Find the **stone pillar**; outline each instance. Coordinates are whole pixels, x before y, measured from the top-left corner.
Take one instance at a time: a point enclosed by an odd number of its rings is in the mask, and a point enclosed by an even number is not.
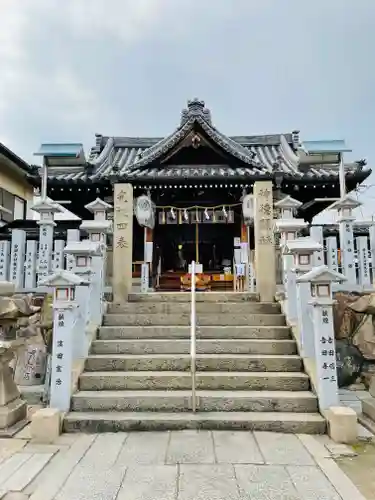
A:
[[[26,251],[25,274],[25,290],[33,290],[36,286],[37,259],[37,248],[38,242],[35,240],[27,240],[26,245]]]
[[[25,255],[26,237],[26,231],[19,229],[13,229],[12,232],[11,255],[11,259],[10,280],[15,286],[16,291],[20,290],[24,288]]]
[[[339,401],[336,360],[335,341],[333,321],[333,317],[332,282],[345,281],[346,277],[341,274],[332,271],[326,266],[321,266],[316,268],[297,279],[301,283],[306,283],[310,285],[311,293],[311,303],[313,317],[314,341],[317,392],[320,410],[326,410],[331,407],[339,406]]]
[[[57,204],[50,202],[46,200],[42,200],[31,208],[36,212],[40,214],[40,220],[36,223],[40,226],[39,241],[38,277],[37,280],[39,286],[41,281],[45,280],[52,272],[53,252],[53,246],[54,226],[56,225],[54,221],[54,214],[62,211]]]
[[[114,206],[113,251],[113,276],[112,280],[113,300],[116,303],[122,303],[128,300],[128,295],[132,289],[132,258],[133,236],[133,189],[131,184],[124,184],[120,183],[114,185]]]
[[[10,277],[10,241],[6,240],[1,240],[0,243],[0,281],[8,281]]]
[[[74,340],[74,327],[77,311],[77,307],[75,290],[76,286],[82,284],[82,279],[69,271],[59,270],[41,283],[41,285],[55,288],[53,308],[54,309],[53,322],[52,356],[51,375],[50,402],[49,406],[63,412],[69,411],[72,392],[73,350]]]
[[[356,285],[357,283],[356,272],[354,258],[353,224],[355,218],[352,213],[353,209],[361,206],[361,203],[347,195],[347,196],[334,203],[331,207],[337,209],[338,215],[340,242],[341,268],[342,272],[346,277],[348,281],[348,285]]]
[[[368,239],[367,235],[365,236],[360,236],[356,238],[357,248],[358,265],[359,277],[359,284],[365,289],[369,289],[371,286],[371,281],[369,265],[369,256]]]
[[[255,265],[256,285],[261,301],[274,301],[276,290],[276,257],[274,239],[273,212],[272,181],[260,181],[254,183],[255,211],[254,223],[255,245]]]
[[[57,271],[59,269],[64,269],[64,249],[66,245],[65,241],[63,240],[55,240],[54,244],[53,265],[53,272]]]
[[[325,264],[324,253],[324,245],[323,230],[322,226],[311,226],[310,229],[310,237],[315,241],[321,245],[321,250],[317,252],[315,252],[313,259],[313,266],[316,267],[320,266]]]
[[[71,243],[79,242],[80,240],[80,230],[78,229],[68,229],[67,232],[67,240],[66,244],[68,245]],[[66,254],[66,270],[71,271],[75,265],[75,257],[72,255]]]
[[[337,240],[336,236],[330,236],[326,238],[327,256],[327,264],[329,268],[333,271],[338,272],[338,253]]]

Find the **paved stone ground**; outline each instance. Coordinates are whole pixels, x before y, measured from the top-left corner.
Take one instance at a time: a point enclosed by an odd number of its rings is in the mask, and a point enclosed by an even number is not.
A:
[[[199,431],[145,432],[92,435],[78,434],[61,436],[53,445],[37,445],[28,440],[27,430],[14,439],[0,440],[0,498],[10,500],[251,500],[365,500],[354,485],[340,469],[332,457],[353,452],[345,446],[333,444],[327,437],[316,437],[305,435],[291,435],[262,432]]]

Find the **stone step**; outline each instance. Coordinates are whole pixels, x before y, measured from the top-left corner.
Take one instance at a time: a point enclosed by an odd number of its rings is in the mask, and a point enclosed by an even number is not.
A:
[[[225,314],[229,313],[236,314],[280,314],[281,309],[279,303],[268,302],[196,302],[196,309],[197,313],[212,314]],[[190,314],[191,308],[190,302],[130,302],[123,304],[109,304],[109,313],[118,314],[148,314],[152,313],[163,314],[171,314],[185,313]]]
[[[196,302],[253,302],[259,300],[259,296],[257,293],[239,292],[196,292]],[[138,293],[129,294],[128,298],[129,302],[191,302],[191,294],[187,292],[155,292],[146,294]]]
[[[318,411],[317,398],[313,393],[307,391],[301,392],[275,391],[221,391],[197,391],[197,411],[217,411],[280,412],[312,413]],[[84,391],[76,393],[72,399],[72,411],[144,411],[183,412],[192,410],[191,398],[191,390],[181,391],[143,391]]]
[[[200,371],[299,371],[302,369],[301,358],[297,355],[254,355],[232,354],[199,354],[196,358],[196,369]],[[146,371],[150,370],[155,371],[179,371],[190,370],[191,359],[189,355],[176,354],[132,355],[117,354],[113,355],[95,354],[97,355],[90,355],[86,360],[86,370],[91,371]]]
[[[91,350],[92,354],[190,354],[190,339],[176,339],[128,339],[126,340],[97,340],[92,343]],[[297,350],[296,344],[294,340],[281,340],[233,339],[198,339],[195,352],[205,354],[223,353],[240,354],[296,354]]]
[[[227,326],[231,325],[236,326],[240,325],[255,326],[285,326],[285,317],[281,314],[235,314],[231,313],[223,314],[207,314],[201,313],[197,315],[197,324],[201,326],[213,326],[220,325]],[[190,325],[190,313],[170,314],[155,313],[141,314],[105,314],[103,324],[110,326],[116,325],[120,326],[133,325],[138,325],[142,326],[151,325]]]
[[[80,390],[85,391],[120,390],[191,390],[192,383],[190,372],[174,371],[167,371],[163,372],[157,371],[132,371],[128,372],[120,371],[85,372],[80,376],[79,383]],[[196,372],[196,385],[199,390],[262,390],[275,391],[279,390],[296,391],[307,391],[310,387],[309,377],[303,372]]]
[[[325,420],[317,413],[252,412],[206,412],[196,413],[188,412],[180,413],[146,412],[71,412],[65,416],[63,423],[64,432],[88,432],[92,433],[146,430],[171,430],[194,429],[234,430],[271,431],[289,433],[322,434],[327,430]]]
[[[198,326],[196,332],[197,339],[203,338],[212,339],[230,338],[243,339],[291,339],[290,327],[286,326],[251,326],[243,325],[241,326]],[[190,339],[190,326],[179,326],[167,325],[159,326],[148,325],[146,326],[102,326],[99,330],[99,338],[103,340],[118,339],[149,339],[153,338]]]

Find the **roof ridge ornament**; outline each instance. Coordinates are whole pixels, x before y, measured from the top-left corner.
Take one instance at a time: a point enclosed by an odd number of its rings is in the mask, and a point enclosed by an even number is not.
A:
[[[210,110],[205,107],[205,101],[198,99],[196,96],[193,100],[188,100],[187,104],[187,108],[183,109],[181,113],[181,119],[180,124],[181,128],[190,118],[192,118],[200,116],[202,118],[208,123],[212,126],[211,115]]]

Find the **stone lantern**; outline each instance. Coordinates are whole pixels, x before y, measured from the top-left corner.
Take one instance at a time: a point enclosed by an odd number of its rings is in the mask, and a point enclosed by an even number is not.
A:
[[[337,210],[338,214],[337,220],[339,225],[340,246],[341,256],[341,268],[343,273],[346,277],[349,285],[355,285],[357,281],[354,257],[354,246],[353,225],[355,218],[352,211],[362,205],[359,201],[347,195],[343,198],[333,204],[330,208]]]
[[[76,288],[86,283],[82,278],[71,272],[59,269],[55,274],[49,276],[42,282],[42,286],[50,287],[54,287],[53,318],[53,333],[52,354],[51,377],[50,406],[61,411],[68,411],[70,407],[70,402],[72,386],[72,374],[74,355],[74,344],[80,340],[76,336],[86,334],[76,328],[76,321],[78,305],[76,299]]]
[[[305,355],[315,358],[317,381],[317,389],[320,409],[325,410],[331,407],[339,406],[336,361],[335,341],[333,321],[333,312],[332,285],[335,282],[339,282],[346,281],[346,277],[342,274],[331,270],[326,265],[317,267],[296,279],[299,284],[306,284],[310,290],[310,310],[312,314],[311,328],[309,331],[303,330],[303,339],[302,346],[305,342]]]
[[[283,249],[283,254],[292,255],[293,259],[292,267],[288,267],[286,275],[284,278],[285,289],[287,298],[287,306],[288,316],[291,321],[296,320],[298,316],[297,303],[297,299],[296,278],[302,274],[311,270],[312,269],[313,257],[314,252],[321,251],[322,246],[307,236],[286,242]]]

